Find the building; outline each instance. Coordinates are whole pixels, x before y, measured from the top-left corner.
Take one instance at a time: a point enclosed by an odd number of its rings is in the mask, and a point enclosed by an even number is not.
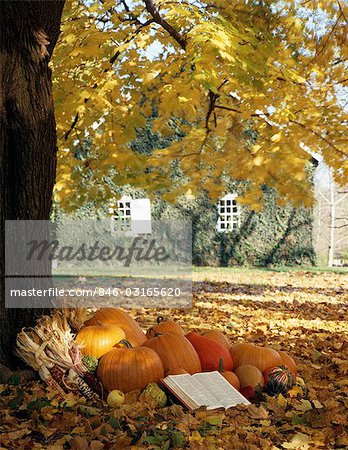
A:
[[[215,203],[211,201],[203,194],[198,198],[190,196],[180,198],[175,205],[159,199],[152,202],[141,192],[130,190],[119,198],[115,207],[110,210],[112,221],[126,223],[133,233],[137,233],[135,227],[137,222],[146,221],[151,230],[151,220],[192,220],[193,254],[193,263],[202,266],[231,266],[235,265],[266,266],[282,266],[311,265],[315,264],[315,253],[312,240],[312,229],[313,223],[312,210],[300,207],[296,208],[291,205],[281,207],[276,204],[274,192],[268,188],[264,187],[265,203],[264,211],[257,213],[237,203],[238,185],[234,184],[233,189]]]

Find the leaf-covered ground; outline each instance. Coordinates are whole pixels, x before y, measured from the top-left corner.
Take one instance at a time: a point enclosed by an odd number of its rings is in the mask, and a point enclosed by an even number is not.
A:
[[[38,449],[58,450],[63,449],[166,449],[170,448],[209,449],[315,449],[348,448],[348,371],[347,274],[299,272],[233,271],[211,270],[198,272],[195,276],[193,309],[170,311],[170,316],[176,318],[184,328],[192,330],[215,327],[225,331],[233,343],[243,340],[271,346],[288,352],[297,360],[300,376],[307,382],[308,394],[305,398],[296,390],[291,391],[291,395],[275,398],[265,397],[249,407],[236,407],[225,412],[200,410],[190,414],[177,405],[160,409],[137,399],[137,394],[127,396],[127,404],[114,410],[103,404],[89,404],[71,395],[63,402],[55,393],[40,382],[16,385],[16,379],[9,385],[0,386],[1,416],[0,448],[25,450]],[[159,311],[132,310],[145,329],[153,323]]]

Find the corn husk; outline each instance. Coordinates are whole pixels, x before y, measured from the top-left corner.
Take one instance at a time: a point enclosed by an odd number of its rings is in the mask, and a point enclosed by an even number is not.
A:
[[[76,333],[83,327],[84,323],[92,317],[93,313],[91,309],[83,308],[63,308],[61,312],[65,316],[67,321],[71,327]]]
[[[80,390],[87,398],[92,398],[93,394],[86,387],[83,383],[83,377],[87,370],[82,362],[82,355],[78,346],[74,341],[75,337],[68,323],[67,315],[56,309],[51,316],[42,316],[38,321],[35,327],[22,329],[17,335],[15,353],[19,357],[39,373],[41,379],[54,388],[63,396],[72,391],[76,391]]]

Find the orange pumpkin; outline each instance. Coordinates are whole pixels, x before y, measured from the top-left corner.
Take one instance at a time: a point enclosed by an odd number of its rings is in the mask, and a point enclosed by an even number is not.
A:
[[[163,316],[158,316],[157,320],[157,324],[153,326],[147,331],[146,335],[149,339],[155,336],[155,334],[172,333],[176,333],[181,335],[184,336],[184,332],[181,326],[172,320],[165,319]]]
[[[213,340],[221,344],[229,350],[231,346],[231,345],[228,339],[225,335],[224,333],[219,330],[208,330],[203,333],[203,337],[204,336],[209,339]]]
[[[93,317],[84,324],[87,325],[96,325],[100,324],[105,325],[115,325],[121,328],[125,333],[127,340],[131,342],[134,347],[140,345],[147,340],[145,334],[142,330],[137,322],[126,312],[118,308],[103,308],[96,311]]]
[[[270,348],[258,346],[250,343],[240,343],[232,346],[230,350],[234,363],[234,368],[238,367],[242,365],[250,364],[260,369],[262,373],[267,368],[281,365],[282,360],[279,354],[274,350]]]
[[[154,337],[149,339],[141,345],[151,348],[158,354],[162,361],[165,373],[172,368],[180,368],[186,370],[190,375],[201,371],[201,364],[197,353],[192,345],[185,337],[175,333],[167,333],[163,334],[159,334]]]
[[[75,340],[77,344],[81,345],[81,352],[86,355],[94,356],[99,359],[104,354],[113,348],[120,340],[125,339],[126,335],[122,329],[116,326],[111,326],[96,325],[94,326],[88,326],[81,328],[77,335]]]
[[[296,379],[297,373],[297,367],[295,362],[291,356],[285,352],[283,351],[278,351],[279,354],[282,360],[282,364],[286,366],[293,374]]]
[[[233,387],[239,391],[240,389],[240,383],[239,379],[236,374],[230,371],[224,371],[226,372],[222,372],[221,374]]]
[[[231,356],[228,350],[221,344],[205,337],[192,332],[189,332],[186,337],[191,343],[194,347],[198,354],[202,367],[202,371],[207,372],[212,371],[219,370],[220,364],[223,364],[224,369],[228,370],[232,370],[233,366],[233,361]]]
[[[224,360],[220,359],[219,368],[219,370],[221,374],[235,389],[239,390],[240,388],[240,383],[238,378],[236,374],[231,371],[225,371],[223,365],[223,361]]]
[[[164,369],[160,358],[156,352],[150,348],[144,347],[137,347],[133,348],[130,343],[126,341],[121,342],[127,342],[127,347],[123,348],[117,347],[104,354],[101,359],[98,366],[97,375],[106,390],[112,391],[116,389],[126,393],[135,390],[143,390],[148,384],[153,382],[158,383],[164,375]]]
[[[240,383],[241,388],[246,386],[250,386],[255,389],[257,385],[264,386],[264,378],[262,372],[256,367],[249,364],[239,366],[235,371],[234,371],[238,378]]]
[[[185,369],[179,368],[172,368],[174,369],[169,369],[165,374],[165,376],[173,375],[188,374],[188,373]]]

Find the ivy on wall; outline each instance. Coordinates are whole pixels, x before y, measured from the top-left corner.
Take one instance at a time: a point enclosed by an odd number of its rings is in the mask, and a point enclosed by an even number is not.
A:
[[[198,199],[182,198],[174,205],[160,201],[153,204],[153,216],[157,219],[184,219],[192,221],[193,239],[193,261],[195,265],[204,266],[237,266],[249,265],[253,266],[308,265],[315,265],[315,254],[312,242],[312,210],[307,208],[295,208],[289,204],[284,207],[277,206],[274,192],[270,189],[264,188],[265,207],[262,212],[256,213],[245,207],[242,208],[240,229],[227,233],[216,232],[217,208],[204,194]]]

